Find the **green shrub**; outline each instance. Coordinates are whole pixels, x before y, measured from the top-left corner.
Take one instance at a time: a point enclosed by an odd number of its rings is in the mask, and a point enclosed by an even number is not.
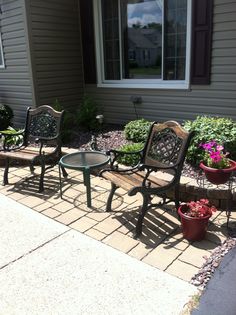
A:
[[[98,113],[98,108],[96,102],[90,97],[86,95],[83,98],[81,105],[80,103],[80,108],[77,114],[77,122],[79,127],[81,127],[85,128],[89,130],[94,130],[98,129],[99,125],[98,121],[97,121],[96,117]]]
[[[6,129],[10,126],[12,118],[14,117],[12,109],[7,105],[4,105],[0,104],[0,130],[4,130]]]
[[[189,131],[195,131],[195,134],[193,138],[187,153],[187,161],[197,166],[204,156],[204,149],[199,148],[199,144],[215,140],[216,142],[225,146],[226,151],[230,152],[230,158],[236,160],[236,123],[232,119],[216,117],[199,116],[193,121],[186,121],[184,124],[184,128]]]
[[[120,156],[117,161],[122,164],[125,165],[129,166],[133,166],[137,164],[140,159],[140,155],[138,154],[125,154],[121,156]],[[124,145],[120,148],[119,149],[120,151],[129,152],[137,151],[141,150],[144,146],[144,144],[142,143],[135,143],[131,144],[128,144]]]
[[[131,121],[125,125],[124,132],[125,137],[128,141],[129,140],[139,143],[137,142],[145,142],[146,139],[151,125],[151,122],[148,121],[144,119],[139,119],[137,120]]]

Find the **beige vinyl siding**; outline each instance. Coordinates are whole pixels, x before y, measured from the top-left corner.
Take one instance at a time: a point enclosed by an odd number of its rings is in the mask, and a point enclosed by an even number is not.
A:
[[[73,108],[77,107],[83,94],[83,73],[79,23],[78,0],[27,0],[29,7],[29,14],[31,29],[30,38],[31,36],[31,52],[36,91],[36,95],[37,105],[46,104],[52,105],[56,98],[60,103],[68,108]]]
[[[94,85],[86,85],[86,92],[94,97],[103,108],[105,116],[109,122],[116,123],[124,123],[132,119],[136,119],[134,107],[130,99],[133,95],[142,97],[143,103],[136,106],[139,117],[143,117],[151,121],[155,120],[162,121],[170,119],[181,121],[189,119],[193,119],[198,115],[214,115],[231,117],[236,121],[236,1],[230,0],[214,0],[214,7],[213,30],[212,54],[211,84],[198,86],[192,85],[190,89],[185,91],[177,90],[141,89],[100,88],[98,88]]]
[[[5,68],[0,70],[0,103],[8,105],[13,109],[14,115],[14,120],[15,126],[23,126],[27,107],[32,105],[33,101],[32,88],[32,79],[30,73],[30,65],[29,65],[26,30],[26,26],[24,18],[24,1],[22,0],[3,1],[1,7],[2,12],[0,15],[1,31],[5,64]]]

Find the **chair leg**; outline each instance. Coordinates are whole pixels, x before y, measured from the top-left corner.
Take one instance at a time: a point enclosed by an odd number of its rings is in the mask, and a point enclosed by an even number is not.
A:
[[[145,195],[143,195],[143,204],[141,209],[140,212],[138,219],[138,221],[136,227],[136,232],[134,237],[135,239],[139,237],[142,233],[142,225],[144,217],[148,209],[148,204],[150,199],[149,196]]]
[[[42,192],[44,189],[44,182],[45,166],[45,161],[43,161],[45,160],[41,161],[41,172],[40,179],[39,188],[39,192]]]
[[[68,174],[63,166],[60,166],[62,171],[63,176],[64,178],[68,177]]]
[[[179,198],[179,185],[176,185],[175,188],[175,204],[177,211],[180,205]]]
[[[179,221],[181,221],[180,215],[178,213],[178,209],[180,205],[179,198],[179,194],[180,196],[179,191],[179,186],[178,184],[175,188],[175,205],[178,216]]]
[[[111,189],[110,193],[108,197],[106,208],[106,212],[110,212],[112,210],[111,207],[113,196],[115,192],[118,187],[119,186],[117,186],[113,183],[111,183]]]
[[[7,185],[9,184],[8,179],[9,164],[10,164],[9,158],[6,158],[5,163],[5,167],[3,181],[3,185]]]
[[[30,170],[31,174],[33,174],[35,169],[32,163],[31,162],[29,168],[30,166]]]

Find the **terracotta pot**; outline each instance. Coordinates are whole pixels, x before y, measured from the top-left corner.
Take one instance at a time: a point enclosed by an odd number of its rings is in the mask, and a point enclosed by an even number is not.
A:
[[[201,218],[195,217],[190,217],[186,215],[184,210],[186,206],[187,205],[181,205],[178,210],[178,214],[180,215],[182,225],[182,229],[183,237],[191,241],[199,241],[203,239],[204,239],[207,230],[209,218],[212,216],[210,214],[206,216]]]
[[[204,170],[206,178],[212,183],[217,185],[226,183],[229,179],[233,171],[236,170],[236,162],[232,160],[230,160],[230,162],[231,166],[229,168],[221,169],[212,168],[207,166],[201,162],[200,164],[200,168]]]

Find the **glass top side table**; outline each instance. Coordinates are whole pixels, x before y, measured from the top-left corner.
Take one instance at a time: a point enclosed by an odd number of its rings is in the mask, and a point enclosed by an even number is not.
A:
[[[110,157],[105,154],[106,153],[95,151],[79,151],[74,153],[68,154],[62,157],[59,162],[59,167],[60,189],[60,194],[62,199],[62,188],[61,171],[61,167],[67,168],[69,169],[78,170],[83,172],[83,177],[84,185],[86,186],[87,202],[87,206],[91,208],[91,194],[90,173],[91,169],[97,168],[105,165],[109,163]]]

